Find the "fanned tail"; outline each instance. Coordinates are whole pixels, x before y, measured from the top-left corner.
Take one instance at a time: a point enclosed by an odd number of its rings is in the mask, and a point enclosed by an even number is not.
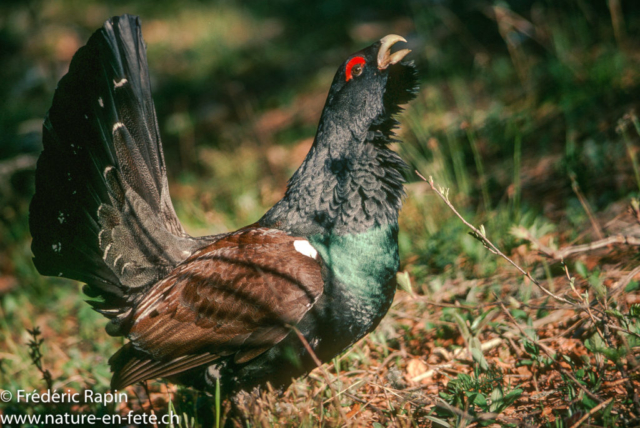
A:
[[[119,326],[137,295],[168,273],[195,250],[206,244],[206,238],[193,238],[186,234],[176,215],[169,196],[165,165],[154,106],[151,96],[145,48],[138,17],[124,15],[108,20],[73,57],[68,74],[61,79],[43,127],[43,151],[38,161],[36,175],[36,192],[30,207],[30,227],[33,238],[34,263],[41,274],[66,277],[87,283],[86,294],[103,299],[91,302],[96,310],[113,319],[111,334],[122,334]]]

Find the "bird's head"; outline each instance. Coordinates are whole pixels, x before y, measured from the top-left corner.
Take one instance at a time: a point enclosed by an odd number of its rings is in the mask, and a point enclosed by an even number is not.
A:
[[[351,133],[357,140],[370,139],[370,133],[380,131],[388,137],[396,123],[392,116],[401,110],[400,105],[405,104],[415,97],[417,82],[415,68],[412,62],[403,61],[410,49],[402,49],[392,53],[392,46],[399,42],[407,42],[399,35],[387,35],[379,41],[364,49],[349,56],[338,69],[331,86],[323,114],[323,118],[338,125],[348,126]]]
[[[394,139],[393,132],[398,123],[393,116],[401,111],[401,106],[414,98],[419,86],[413,62],[402,61],[410,51],[405,48],[392,53],[391,46],[405,39],[396,35],[388,35],[370,46],[349,56],[339,68],[332,83],[313,144],[305,160],[290,180],[285,197],[260,220],[261,225],[277,227],[299,236],[359,233],[377,225],[395,224],[402,203],[404,178],[401,173],[407,166],[399,156],[387,147]]]

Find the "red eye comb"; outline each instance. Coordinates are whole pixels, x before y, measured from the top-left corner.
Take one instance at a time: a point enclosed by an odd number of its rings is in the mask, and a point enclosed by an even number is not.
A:
[[[352,72],[352,68],[357,65],[360,64],[364,64],[366,60],[362,57],[353,57],[347,64],[346,67],[346,81],[350,81],[353,77]]]

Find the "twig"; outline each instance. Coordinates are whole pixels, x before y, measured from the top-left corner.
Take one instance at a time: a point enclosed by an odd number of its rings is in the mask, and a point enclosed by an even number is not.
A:
[[[437,402],[436,407],[440,407],[445,409],[453,413],[467,421],[485,421],[494,419],[499,415],[494,413],[481,413],[475,416],[461,409],[452,406],[447,403],[441,398],[437,398]]]
[[[596,412],[600,410],[602,408],[608,405],[613,399],[613,397],[603,402],[602,402],[590,410],[590,411],[574,424],[569,428],[578,428],[585,421]]]
[[[528,231],[518,228],[518,232],[522,232],[524,239],[525,239],[535,244],[542,253],[551,258],[560,261],[573,254],[586,252],[596,250],[614,244],[636,246],[640,246],[640,239],[636,237],[632,236],[618,234],[592,242],[585,244],[570,246],[557,250],[555,250],[543,244]]]
[[[640,239],[632,236],[622,235],[616,235],[586,244],[567,247],[557,252],[557,257],[564,258],[569,255],[582,252],[591,251],[614,244],[619,244],[635,246],[640,246]]]
[[[635,338],[640,338],[640,334],[634,332],[630,330],[625,328],[619,327],[611,323],[607,323],[608,328],[628,334],[637,337]]]
[[[549,296],[560,302],[566,303],[575,307],[575,303],[568,300],[553,293],[544,287],[537,281],[532,276],[499,250],[481,231],[465,220],[463,216],[458,212],[448,199],[435,185],[432,176],[428,180],[416,170],[416,174],[423,180],[428,183],[435,192],[466,226],[470,228],[474,232],[474,236],[482,242],[489,251],[503,258],[530,280],[542,291]]]
[[[353,400],[362,404],[364,404],[363,408],[369,407],[373,410],[375,411],[382,416],[384,416],[386,411],[386,413],[391,413],[387,410],[383,410],[372,404],[370,400],[368,401],[362,399],[353,394],[346,392],[345,391],[344,395]]]
[[[542,339],[539,341],[543,343],[546,342],[552,342],[556,340],[561,337],[566,336],[570,333],[577,329],[581,324],[585,322],[585,319],[580,318],[572,325],[565,330],[551,337],[545,338],[546,339]]]
[[[148,386],[148,380],[147,382],[146,380],[141,382],[147,396],[147,399],[149,407],[150,413],[154,415],[155,413],[154,414],[153,404],[151,400],[151,395]],[[153,425],[151,425],[155,428],[159,428],[158,427],[157,423],[153,423]],[[144,409],[142,405],[140,406]]]
[[[577,181],[574,173],[570,173],[570,177],[572,184],[572,189],[578,198],[592,225],[596,234],[599,239],[603,239],[604,236],[601,228],[594,217],[587,200],[582,193],[579,185]]]
[[[638,265],[622,279],[620,281],[608,294],[610,299],[614,299],[620,292],[624,291],[626,287],[636,275],[640,274],[640,265]]]
[[[637,223],[640,224],[640,201],[636,198],[632,198],[630,202],[629,208],[629,212],[633,215]],[[640,175],[640,173],[636,172],[639,185],[640,188]],[[636,165],[634,163],[634,170]]]
[[[563,263],[564,267],[565,274],[569,283],[571,288],[583,305],[583,307],[592,321],[597,332],[603,340],[605,339],[603,334],[598,327],[598,322],[591,311],[590,305],[583,296],[579,294],[574,285],[573,279],[570,274],[567,265]]]
[[[337,409],[345,423],[345,427],[346,426],[350,425],[347,417],[341,405],[337,392],[333,386],[331,380],[322,363],[313,350],[306,339],[299,330],[295,326],[289,325],[288,327],[294,331],[305,348],[323,375],[327,384],[331,391],[334,398],[334,403]]]

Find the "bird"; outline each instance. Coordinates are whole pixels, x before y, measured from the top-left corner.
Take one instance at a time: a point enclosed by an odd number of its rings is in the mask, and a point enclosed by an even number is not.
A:
[[[233,232],[198,237],[190,236],[182,226],[172,205],[158,124],[152,96],[145,45],[139,16],[125,15],[110,18],[74,55],[67,74],[60,79],[43,124],[43,150],[37,162],[34,194],[30,206],[33,261],[40,274],[79,280],[91,306],[107,318],[106,333],[128,341],[109,358],[112,390],[120,390],[138,382],[160,378],[198,390],[211,391],[217,386],[224,398],[267,386],[282,390],[322,362],[330,361],[377,327],[393,303],[399,266],[398,239],[398,215],[403,202],[406,164],[389,146],[397,140],[398,116],[419,90],[415,64],[405,58],[410,49],[390,49],[405,38],[392,34],[349,56],[338,68],[327,95],[315,138],[306,158],[288,182],[284,196],[256,222]]]

